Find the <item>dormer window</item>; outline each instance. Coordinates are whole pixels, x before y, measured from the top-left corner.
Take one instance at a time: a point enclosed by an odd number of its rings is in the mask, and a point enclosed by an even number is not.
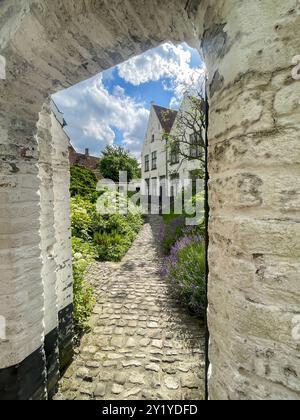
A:
[[[153,134],[151,138],[151,143],[154,143],[155,141],[155,135]]]

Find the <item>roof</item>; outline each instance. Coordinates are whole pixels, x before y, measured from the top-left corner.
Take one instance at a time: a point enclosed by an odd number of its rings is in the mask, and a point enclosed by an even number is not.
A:
[[[174,110],[162,107],[157,105],[153,105],[153,107],[162,126],[164,130],[169,134],[171,130],[176,118],[178,112]]]
[[[91,170],[96,171],[99,169],[100,158],[95,157],[87,154],[77,153],[73,147],[74,146],[70,146],[69,149],[69,158],[71,166],[76,165],[84,167]]]

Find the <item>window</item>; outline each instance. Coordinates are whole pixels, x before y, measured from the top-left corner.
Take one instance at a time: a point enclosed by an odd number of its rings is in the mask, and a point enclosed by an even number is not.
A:
[[[190,157],[193,158],[200,158],[202,155],[202,148],[200,144],[200,137],[198,134],[194,133],[190,135]]]
[[[152,155],[152,170],[156,170],[157,168],[157,152],[153,152]]]
[[[149,155],[146,155],[145,158],[145,172],[149,172],[149,168],[150,170],[149,165]]]
[[[152,143],[156,142],[155,141],[155,136],[153,133],[151,140]]]
[[[170,157],[171,165],[180,163],[179,162],[179,145],[173,145],[171,149]]]

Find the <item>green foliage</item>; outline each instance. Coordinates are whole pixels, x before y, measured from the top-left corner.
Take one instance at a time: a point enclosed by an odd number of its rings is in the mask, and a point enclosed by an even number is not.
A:
[[[92,245],[85,242],[81,239],[75,237],[72,238],[73,258],[73,278],[74,282],[73,286],[74,300],[74,310],[73,314],[76,332],[80,335],[89,328],[89,322],[95,302],[93,290],[87,283],[85,280],[85,275],[88,268],[93,261],[95,255],[95,251]]]
[[[71,175],[71,179],[70,192],[72,197],[79,195],[84,197],[96,194],[97,179],[96,175],[90,170],[83,167],[77,166],[72,166],[70,169]]]
[[[128,236],[122,236],[119,232],[114,231],[110,233],[95,233],[94,237],[94,241],[96,245],[97,255],[100,260],[105,261],[115,261],[115,262],[119,261],[123,258],[130,246],[132,242],[131,238]]]
[[[107,192],[101,196],[101,210],[113,207],[115,211],[121,208],[128,208],[127,214],[121,214],[118,212],[111,214],[99,214],[97,210],[97,204],[79,196],[72,198],[71,203],[71,213],[72,235],[95,245],[95,249],[97,252],[97,258],[103,261],[119,261],[125,255],[143,224],[142,216],[137,207],[132,204],[125,196],[116,192]]]
[[[85,198],[77,196],[71,199],[71,218],[72,236],[80,238],[87,240],[89,239],[90,230],[93,218],[95,211],[95,205]]]
[[[128,209],[127,214],[121,214],[117,212],[113,214],[102,215],[104,222],[101,228],[95,229],[93,239],[96,245],[98,258],[103,261],[120,261],[124,256],[130,247],[141,227],[143,222],[142,216],[137,207],[132,204],[126,197],[116,192],[108,192],[101,197],[101,201],[106,205],[110,206],[113,205],[114,209]]]
[[[141,178],[141,171],[140,166],[137,160],[127,151],[124,148],[112,146],[107,146],[105,150],[102,153],[102,157],[100,163],[100,171],[103,177],[111,180],[115,182],[119,181],[119,171],[127,171],[128,182],[135,178]]]

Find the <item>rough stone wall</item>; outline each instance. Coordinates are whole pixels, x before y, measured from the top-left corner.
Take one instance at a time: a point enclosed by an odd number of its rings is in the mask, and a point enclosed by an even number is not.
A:
[[[3,0],[0,11],[0,53],[6,60],[6,80],[0,80],[0,301],[1,315],[7,319],[7,339],[0,341],[0,397],[23,399],[45,397],[45,359],[48,347],[44,345],[44,329],[43,260],[46,256],[41,240],[45,234],[41,226],[45,209],[41,212],[40,192],[45,191],[47,176],[39,177],[39,153],[36,135],[36,125],[41,108],[51,93],[75,83],[167,40],[189,42],[203,51],[209,75],[210,91],[210,202],[211,208],[210,231],[210,252],[209,321],[211,336],[210,356],[211,362],[210,399],[299,399],[299,343],[292,336],[295,318],[299,313],[299,153],[299,82],[291,78],[292,58],[300,53],[299,26],[299,2],[295,0],[228,0],[214,1],[148,0],[113,1],[75,0],[19,0],[14,2]],[[61,332],[69,333],[68,325],[71,317],[71,307],[62,312]],[[70,252],[67,231],[59,242]],[[7,383],[12,385],[9,394],[5,394]],[[58,205],[59,212],[65,217],[65,211]]]
[[[299,266],[300,256],[300,170],[299,119],[300,83],[292,78],[292,58],[300,52],[300,37],[297,29],[300,23],[300,6],[298,1],[293,0],[211,1],[203,16],[204,28],[202,47],[209,72],[210,94],[209,166],[210,174],[210,204],[211,208],[210,231],[209,325],[211,336],[210,352],[211,372],[209,392],[211,399],[300,399],[300,379],[299,342],[293,332],[300,309]]]

